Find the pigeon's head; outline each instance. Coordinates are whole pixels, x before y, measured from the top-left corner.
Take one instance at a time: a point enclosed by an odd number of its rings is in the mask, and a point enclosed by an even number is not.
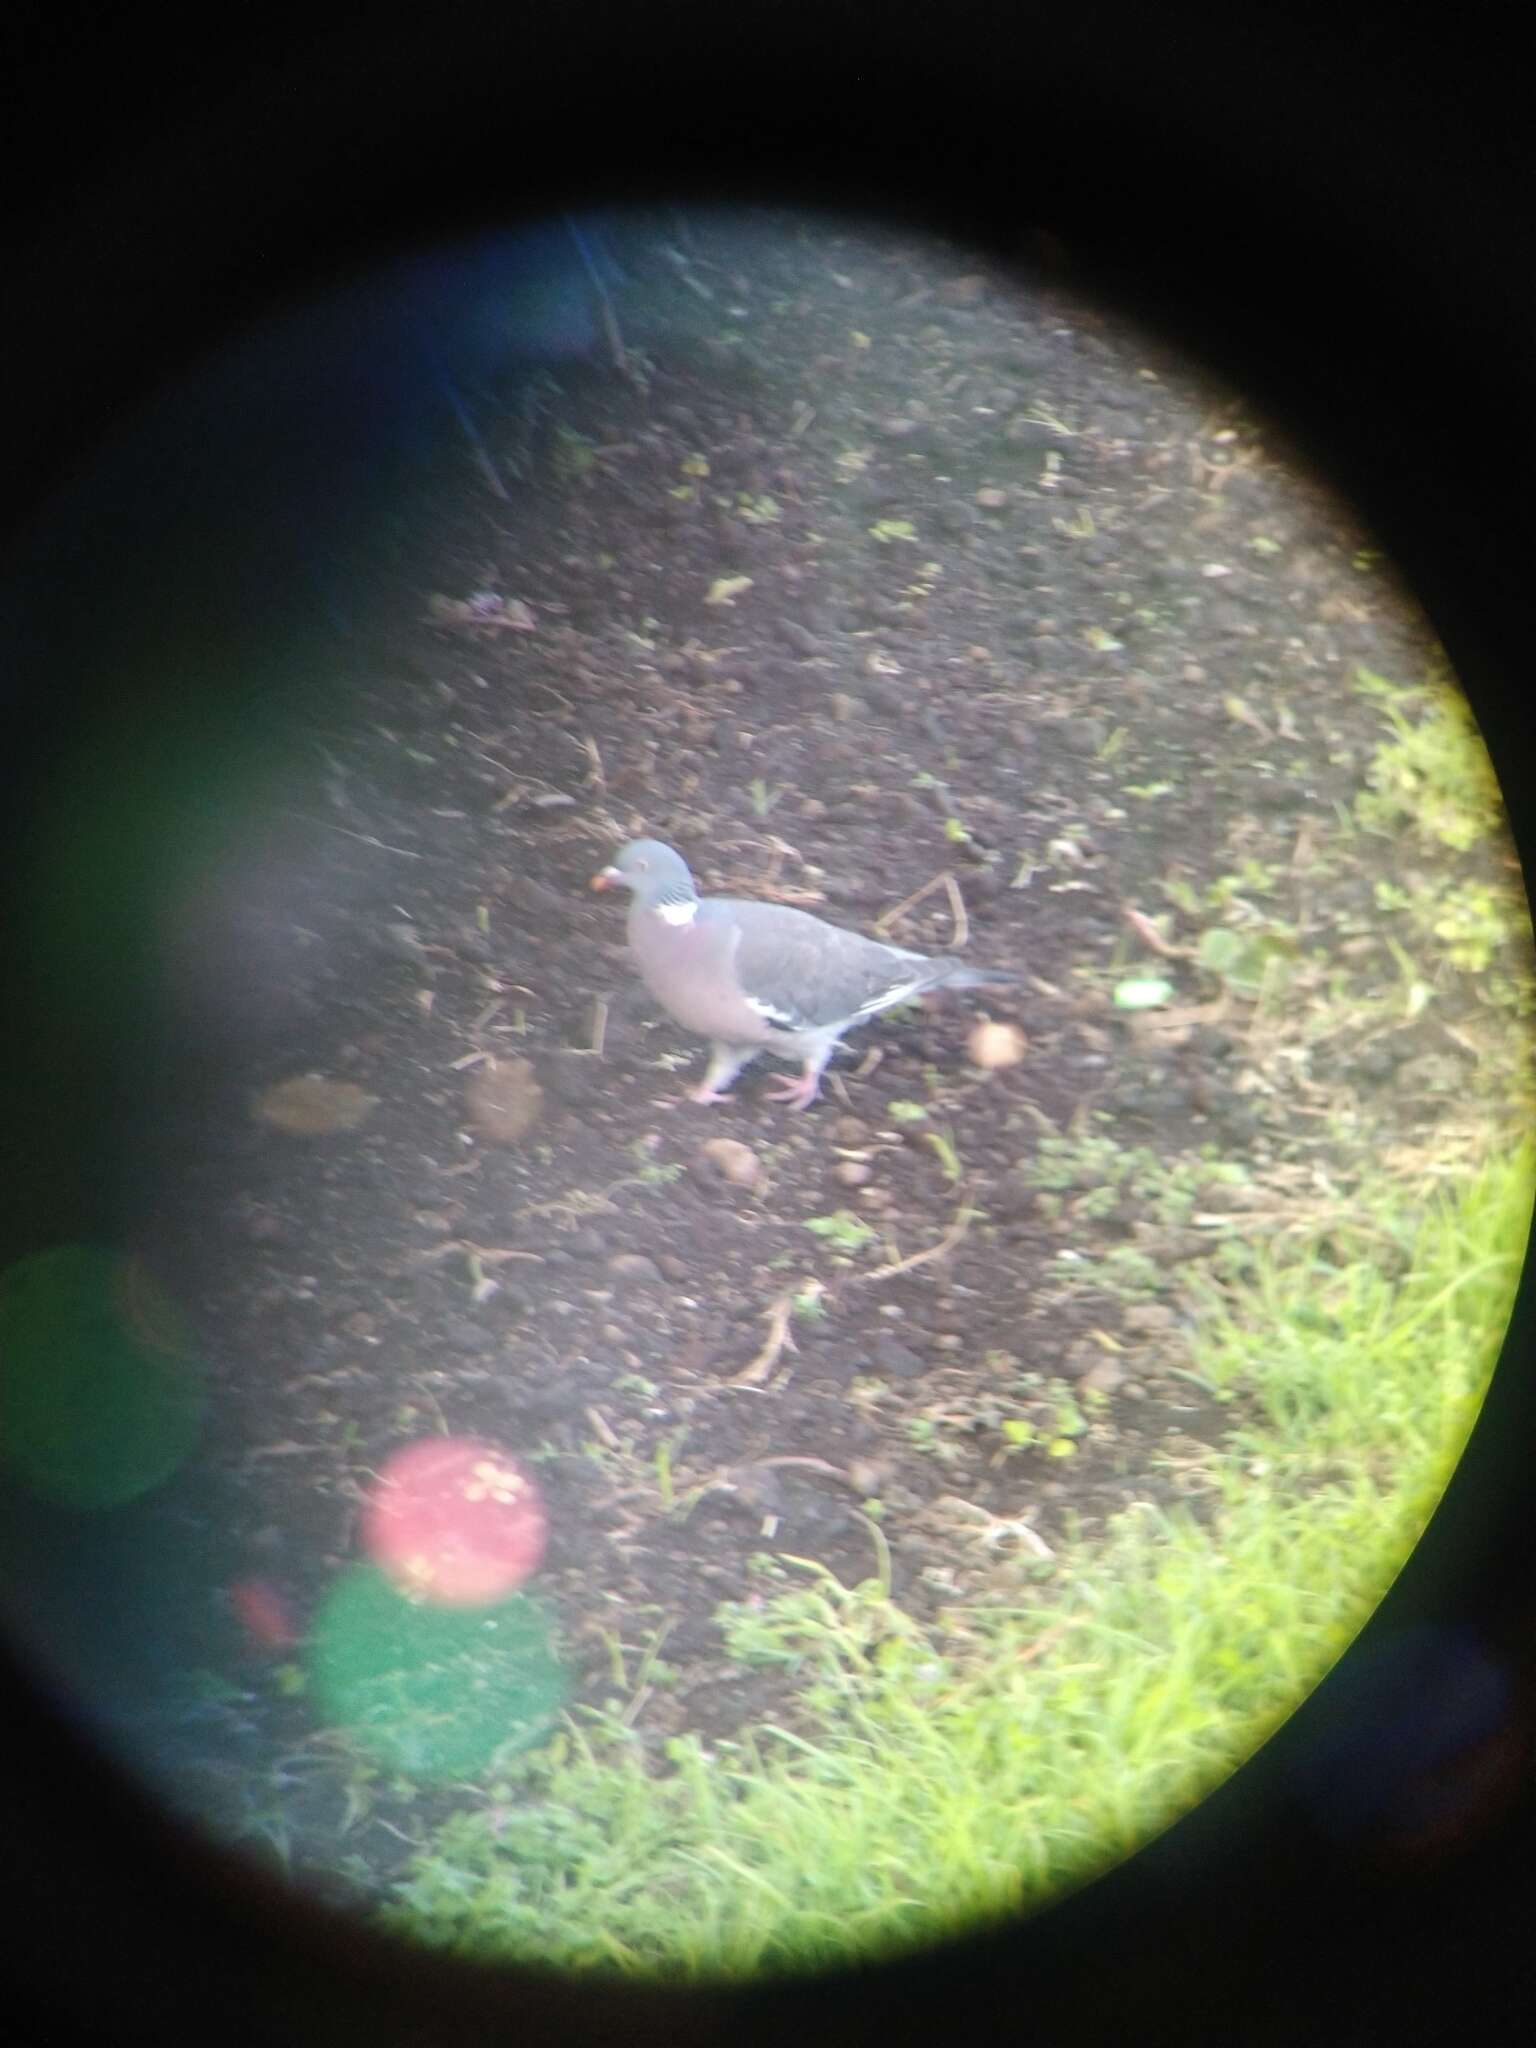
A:
[[[628,888],[643,900],[652,903],[692,901],[696,894],[691,874],[682,857],[671,847],[655,839],[639,839],[626,844],[611,864],[592,878],[591,887],[595,889]]]

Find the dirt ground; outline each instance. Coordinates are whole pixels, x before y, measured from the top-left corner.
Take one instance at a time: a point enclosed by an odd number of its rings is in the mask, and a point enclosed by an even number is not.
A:
[[[874,233],[689,219],[635,231],[612,300],[619,331],[478,423],[509,491],[498,498],[460,437],[418,465],[386,559],[357,572],[349,630],[312,636],[315,714],[296,774],[179,916],[173,989],[210,1046],[205,1085],[156,1110],[139,1237],[194,1319],[213,1382],[197,1466],[144,1506],[105,1607],[161,1619],[123,1654],[120,1713],[178,1800],[333,1892],[385,1884],[425,1822],[468,1794],[374,1785],[363,1810],[342,1748],[229,1613],[228,1586],[257,1576],[296,1628],[356,1548],[360,1493],[392,1448],[432,1432],[484,1436],[529,1462],[550,1514],[540,1577],[577,1702],[614,1696],[614,1640],[669,1667],[634,1723],[647,1744],[793,1714],[793,1675],[725,1660],[714,1610],[757,1595],[763,1553],[815,1559],[850,1583],[873,1573],[872,1502],[903,1606],[929,1620],[1135,1501],[1200,1503],[1199,1449],[1234,1420],[1186,1373],[1195,1273],[1277,1218],[1347,1196],[1368,1163],[1445,1144],[1480,1084],[1477,1002],[1450,989],[1416,1018],[1384,1004],[1401,972],[1379,929],[1374,885],[1403,873],[1403,847],[1347,828],[1384,725],[1355,671],[1421,683],[1434,645],[1364,537],[1242,404],[1053,284],[1016,293],[957,252]],[[715,1109],[682,1100],[704,1050],[654,1007],[625,961],[622,901],[586,884],[637,833],[674,842],[706,889],[799,904],[850,927],[1024,971],[1025,983],[882,1019],[856,1034],[805,1114],[763,1100],[764,1061]],[[1209,927],[1263,934],[1285,972],[1265,997],[1195,957]],[[1018,1027],[1022,1059],[978,1066],[970,1034],[983,1017]],[[1125,1008],[1116,988],[1152,977],[1171,985],[1151,1009]]]

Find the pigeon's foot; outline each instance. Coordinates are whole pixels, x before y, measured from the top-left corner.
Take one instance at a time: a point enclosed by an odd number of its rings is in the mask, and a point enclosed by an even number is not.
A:
[[[702,1105],[709,1105],[732,1102],[734,1098],[729,1091],[717,1089],[707,1083],[702,1083],[687,1092],[684,1101]]]
[[[786,1076],[777,1076],[769,1085],[774,1091],[772,1098],[798,1110],[806,1109],[819,1096],[820,1073],[811,1073],[792,1080]]]

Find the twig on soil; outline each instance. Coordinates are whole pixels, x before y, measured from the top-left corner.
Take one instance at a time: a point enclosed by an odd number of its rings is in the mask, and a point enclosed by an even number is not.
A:
[[[419,1263],[435,1263],[456,1253],[475,1259],[483,1266],[491,1266],[510,1261],[545,1263],[543,1255],[518,1249],[483,1247],[466,1240],[451,1240],[428,1248],[414,1255]]]
[[[967,912],[958,884],[952,873],[945,872],[944,880],[954,925],[951,943],[952,950],[962,950],[969,941],[969,926]]]
[[[607,794],[607,786],[603,761],[595,739],[590,736],[583,736],[578,744],[587,756],[590,764],[586,785],[595,788],[602,796]]]
[[[302,822],[316,824],[350,838],[359,843],[408,858],[420,859],[425,857],[421,852],[403,848],[383,841],[373,835],[356,832],[325,819],[308,819],[302,812],[290,811],[285,814],[297,818]]]
[[[589,1405],[584,1411],[586,1417],[600,1441],[610,1450],[618,1450],[620,1446],[620,1439],[597,1408]]]
[[[566,1049],[570,1054],[584,1057],[593,1056],[603,1059],[609,1010],[607,1000],[596,995],[593,999],[592,1023],[590,1034],[590,1043],[584,1046],[573,1046]]]
[[[724,1383],[733,1386],[759,1386],[771,1371],[784,1350],[797,1350],[789,1327],[795,1298],[793,1293],[787,1293],[778,1299],[766,1313],[769,1321],[769,1335],[762,1347],[746,1367]]]
[[[936,1506],[949,1508],[953,1519],[969,1523],[976,1541],[986,1550],[997,1550],[1009,1539],[1040,1558],[1051,1559],[1055,1553],[1024,1516],[999,1516],[986,1509],[979,1503],[954,1495],[944,1497]],[[1035,1648],[1024,1652],[1025,1659],[1040,1652]],[[1042,1647],[1049,1639],[1049,1630],[1045,1638],[1038,1639]]]
[[[661,1649],[674,1624],[669,1621],[661,1627],[643,1656],[631,1699],[620,1718],[620,1725],[627,1728],[633,1725],[654,1693],[654,1688],[650,1681],[650,1675],[655,1666]]]
[[[949,876],[948,870],[932,878],[891,910],[884,913],[874,921],[874,931],[882,934],[925,898],[944,885]]]
[[[791,1468],[813,1470],[835,1477],[856,1490],[857,1486],[851,1475],[842,1468],[818,1457],[792,1454],[782,1454],[752,1460],[752,1469],[773,1468]]]
[[[778,879],[787,859],[804,860],[797,849],[778,836],[770,836],[767,841],[771,853],[766,874],[753,879],[752,889],[756,897],[797,907],[810,907],[819,905],[825,901],[823,893],[815,889],[781,884]]]
[[[1164,958],[1185,959],[1193,957],[1193,949],[1175,944],[1166,939],[1151,918],[1131,905],[1127,904],[1121,906],[1124,920],[1139,939],[1152,951]]]
[[[971,1208],[967,1195],[963,1195],[954,1219],[942,1238],[926,1249],[871,1272],[853,1275],[854,1282],[878,1282],[905,1273],[945,1255],[956,1247],[965,1235],[976,1212]]]

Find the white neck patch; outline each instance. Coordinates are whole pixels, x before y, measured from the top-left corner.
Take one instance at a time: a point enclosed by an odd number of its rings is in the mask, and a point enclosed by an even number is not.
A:
[[[677,927],[690,925],[695,921],[699,906],[696,898],[688,901],[659,903],[655,907],[655,914],[670,925]]]

